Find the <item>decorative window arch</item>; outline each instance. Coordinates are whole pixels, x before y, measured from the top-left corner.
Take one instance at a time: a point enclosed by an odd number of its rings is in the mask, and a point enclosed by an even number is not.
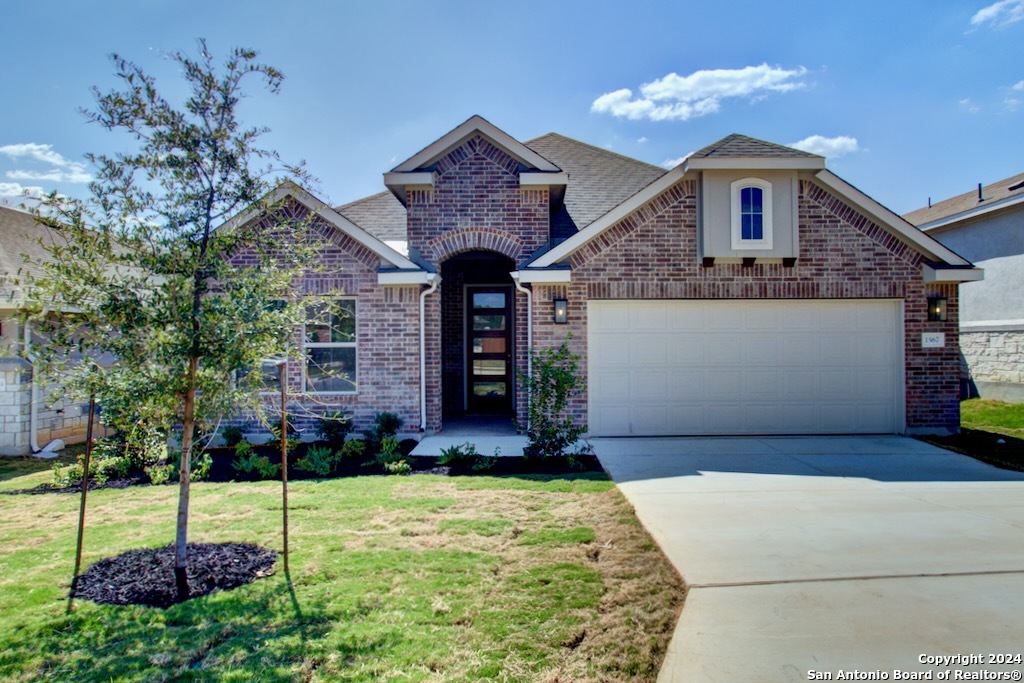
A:
[[[732,249],[737,250],[752,249],[761,250],[772,249],[773,242],[772,223],[772,184],[766,180],[751,177],[733,181],[730,186],[731,204],[731,235]]]

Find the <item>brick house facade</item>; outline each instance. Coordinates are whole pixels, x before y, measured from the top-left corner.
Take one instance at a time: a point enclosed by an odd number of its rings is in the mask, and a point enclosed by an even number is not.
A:
[[[316,211],[328,245],[322,270],[303,281],[305,291],[332,292],[355,301],[355,368],[351,390],[324,395],[310,393],[301,364],[294,365],[288,384],[309,417],[327,409],[345,409],[364,428],[378,411],[398,412],[409,431],[438,432],[448,421],[475,414],[525,416],[525,396],[517,376],[529,373],[529,350],[568,344],[580,355],[584,392],[572,405],[573,414],[595,434],[791,433],[804,404],[815,406],[813,423],[799,432],[942,432],[959,427],[957,311],[958,282],[976,278],[972,266],[826,170],[822,157],[735,135],[699,151],[670,172],[553,134],[523,144],[479,117],[472,118],[384,175],[387,192],[331,209],[298,188],[283,188],[303,211]],[[648,332],[615,327],[617,317],[635,315],[669,326]],[[929,321],[929,301],[942,296],[946,319]],[[554,300],[568,302],[567,321],[554,322]],[[674,377],[665,393],[639,378]],[[727,332],[760,319],[768,331]],[[735,363],[722,363],[716,347],[735,349]],[[786,350],[794,346],[815,350],[810,361]],[[651,361],[645,349],[662,349],[665,358]],[[862,336],[853,320],[879,329]],[[708,321],[699,331],[686,325],[702,316]],[[608,423],[599,416],[626,412]],[[824,320],[846,320],[833,330]]]

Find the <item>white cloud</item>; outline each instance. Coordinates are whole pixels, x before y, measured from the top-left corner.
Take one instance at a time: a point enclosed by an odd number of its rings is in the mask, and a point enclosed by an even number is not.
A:
[[[1001,27],[1024,20],[1024,0],[1000,0],[981,9],[971,17],[970,22],[972,26],[989,25],[993,27]]]
[[[600,96],[592,104],[591,111],[633,120],[648,119],[656,121],[669,120],[686,120],[714,113],[720,110],[722,100],[728,98],[742,98],[759,99],[772,92],[786,92],[806,87],[800,80],[807,72],[807,68],[785,69],[764,64],[738,69],[700,70],[686,76],[671,73],[660,79],[641,85],[637,97],[626,87]]]
[[[1024,80],[1021,80],[1011,87],[1012,90],[1017,91],[1024,91]]]
[[[35,143],[20,143],[0,146],[0,154],[4,154],[15,160],[28,159],[46,164],[50,167],[44,171],[16,170],[6,172],[6,177],[13,180],[31,180],[55,182],[82,183],[88,183],[94,178],[86,172],[84,163],[71,161],[52,149],[52,145]]]
[[[661,166],[667,169],[671,169],[676,167],[692,154],[691,152],[680,157],[673,159],[668,159],[662,162]]]
[[[643,144],[644,143],[648,142],[648,138],[647,138],[644,136],[643,136],[638,139],[637,138],[637,143]]]
[[[1004,98],[1003,104],[1006,111],[1013,112],[1017,111],[1020,107],[1021,103],[1021,100],[1017,98],[1007,96],[1009,97]]]
[[[17,183],[0,182],[0,197],[8,197],[41,196],[44,192],[43,188],[38,186],[23,186]]]
[[[971,98],[964,98],[960,100],[959,99],[958,103],[962,109],[971,114],[979,113],[980,107],[971,100]]]
[[[825,137],[820,135],[812,135],[799,141],[789,144],[788,146],[811,153],[831,158],[837,158],[846,154],[861,151],[856,138],[848,136]]]

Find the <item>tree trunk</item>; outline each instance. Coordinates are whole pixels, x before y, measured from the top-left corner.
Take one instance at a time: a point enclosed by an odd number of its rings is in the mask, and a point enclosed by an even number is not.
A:
[[[187,576],[187,535],[190,494],[190,467],[195,419],[195,405],[196,393],[195,382],[198,360],[193,357],[188,360],[188,388],[185,395],[182,428],[182,451],[180,461],[179,491],[174,572],[179,602],[188,599],[189,591]]]

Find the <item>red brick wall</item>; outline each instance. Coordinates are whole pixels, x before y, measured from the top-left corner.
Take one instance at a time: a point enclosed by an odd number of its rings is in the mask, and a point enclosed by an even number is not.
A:
[[[583,356],[586,349],[586,301],[592,299],[899,298],[905,301],[906,409],[909,430],[959,427],[956,285],[926,287],[921,278],[921,256],[813,181],[800,182],[799,207],[800,255],[794,267],[763,263],[746,268],[739,264],[719,264],[704,269],[697,257],[697,185],[693,180],[678,183],[587,245],[572,257],[572,283],[565,287],[535,287],[538,312],[550,309],[550,299],[566,294],[570,307],[570,325],[553,325],[550,315],[535,315],[535,343],[539,346],[557,345],[571,332],[571,347]],[[946,323],[927,323],[926,296],[933,291],[945,294],[950,302]],[[921,349],[921,332],[945,331],[947,344],[943,349]],[[586,395],[574,402],[574,414],[586,421]]]
[[[323,245],[317,268],[303,277],[302,291],[311,294],[332,294],[356,298],[357,352],[357,392],[352,395],[326,395],[304,394],[302,361],[289,363],[289,393],[294,397],[289,407],[294,423],[304,429],[315,428],[317,417],[326,411],[342,410],[353,416],[357,431],[369,427],[378,411],[396,412],[404,421],[403,431],[417,431],[420,423],[419,368],[419,302],[420,286],[385,287],[376,283],[380,257],[319,218],[312,229],[313,235]],[[276,216],[278,221],[301,221],[308,216],[302,205],[293,204]],[[241,264],[253,260],[242,253],[235,260]],[[274,231],[274,239],[285,239],[286,232]]]

